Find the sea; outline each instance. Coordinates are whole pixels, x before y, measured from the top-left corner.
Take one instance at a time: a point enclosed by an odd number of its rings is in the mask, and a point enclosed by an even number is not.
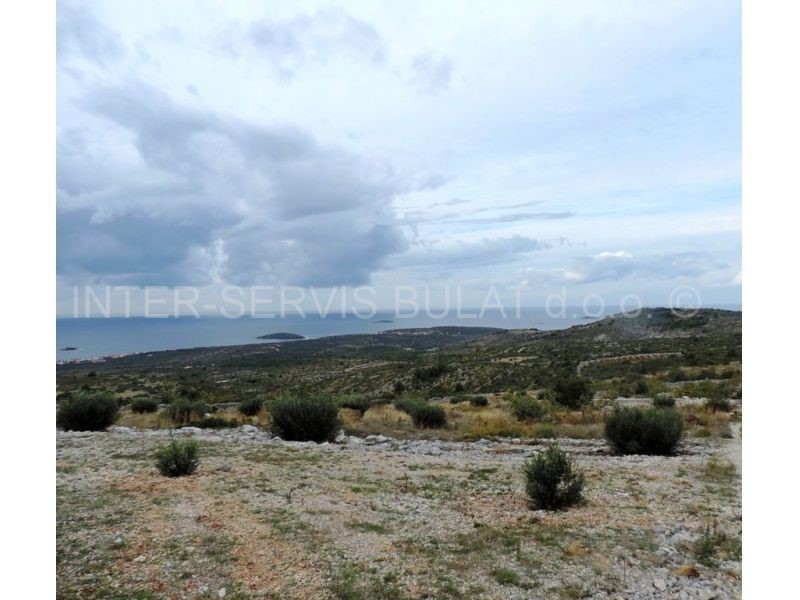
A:
[[[270,340],[256,339],[260,336],[276,333],[293,333],[308,339],[337,335],[373,333],[394,329],[421,328],[439,326],[477,326],[509,329],[532,328],[543,330],[562,329],[591,322],[608,315],[621,312],[618,306],[584,310],[578,306],[554,310],[542,308],[523,308],[518,311],[485,310],[481,316],[478,310],[446,313],[442,316],[430,315],[425,312],[412,316],[378,312],[368,320],[353,315],[329,314],[324,317],[316,314],[277,316],[273,318],[261,318],[249,316],[233,319],[212,317],[147,318],[143,317],[81,318],[56,318],[56,361],[60,362],[98,358],[164,350],[263,343]],[[739,306],[718,306],[732,310],[740,310]]]

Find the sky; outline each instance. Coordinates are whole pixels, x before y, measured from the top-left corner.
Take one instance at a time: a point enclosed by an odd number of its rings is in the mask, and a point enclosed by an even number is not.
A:
[[[202,297],[217,298],[225,286],[303,286],[319,289],[373,285],[379,306],[390,305],[398,286],[460,289],[467,304],[480,304],[489,287],[522,295],[524,304],[537,306],[554,293],[564,293],[573,303],[594,295],[611,304],[632,293],[649,305],[665,305],[675,289],[690,288],[708,305],[741,303],[741,16],[739,3],[728,1],[376,2],[102,1],[59,0],[57,11],[57,314],[70,315],[76,286],[199,286]]]

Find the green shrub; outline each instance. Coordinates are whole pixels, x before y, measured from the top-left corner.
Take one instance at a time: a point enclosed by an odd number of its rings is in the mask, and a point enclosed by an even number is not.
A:
[[[243,415],[251,417],[257,415],[261,411],[263,404],[263,400],[260,398],[252,398],[241,401],[239,405],[238,409]]]
[[[189,424],[193,419],[202,418],[204,414],[208,412],[208,406],[204,403],[200,401],[194,401],[183,398],[176,399],[166,407],[165,411],[168,417],[176,424]]]
[[[611,446],[619,453],[630,454],[672,455],[679,441],[683,430],[683,420],[680,414],[673,409],[663,408],[652,408],[648,409],[634,408],[616,409],[613,414],[608,417],[605,424],[605,435]]]
[[[131,410],[136,413],[150,413],[155,412],[158,408],[159,404],[158,400],[154,398],[145,397],[143,398],[137,398],[131,401],[130,406]]]
[[[538,400],[527,396],[515,396],[511,402],[513,412],[516,418],[522,421],[529,420],[537,420],[542,418],[545,414],[545,408]]]
[[[572,461],[565,452],[555,445],[551,445],[542,453],[535,456],[525,463],[524,472],[526,492],[534,508],[538,509],[557,510],[577,503],[582,500],[582,492],[584,484],[584,475],[576,470]]]
[[[661,395],[657,396],[653,399],[653,406],[659,408],[674,408],[676,404],[676,401],[674,397]]]
[[[191,425],[196,427],[213,429],[237,427],[238,423],[234,420],[228,420],[221,417],[211,416],[207,416],[191,423]]]
[[[165,476],[172,477],[187,475],[194,473],[199,464],[199,450],[197,442],[193,440],[187,440],[180,442],[173,437],[169,443],[156,451],[156,465],[160,473]]]
[[[400,398],[395,400],[394,403],[395,408],[410,415],[412,414],[415,408],[421,404],[425,403],[417,398],[409,396],[404,396]]]
[[[668,372],[667,377],[668,381],[676,382],[687,381],[687,376],[685,372],[677,368],[673,368]]]
[[[488,406],[488,400],[485,396],[481,395],[473,395],[469,397],[470,405],[474,407],[483,407]]]
[[[730,412],[731,408],[731,404],[729,400],[725,398],[711,398],[706,401],[704,405],[706,409],[715,412]]]
[[[434,364],[429,366],[416,368],[413,373],[414,380],[421,382],[430,381],[438,378],[445,374],[452,369],[441,361],[438,361]]]
[[[287,396],[278,397],[270,403],[269,410],[272,421],[272,429],[278,435],[287,440],[324,442],[333,440],[339,431],[340,423],[337,404],[333,399],[323,396]]]
[[[591,398],[591,392],[588,384],[585,380],[575,377],[568,377],[557,381],[553,388],[554,398],[557,403],[569,408],[578,409],[587,404]]]
[[[70,431],[99,431],[104,430],[116,421],[119,411],[119,407],[113,396],[107,392],[92,392],[84,391],[64,399],[58,404],[56,416],[57,427]]]
[[[412,421],[416,427],[425,428],[443,428],[446,424],[446,414],[443,407],[434,404],[424,403],[418,403],[413,409],[411,413]]]
[[[497,582],[502,585],[511,585],[518,586],[520,583],[520,576],[515,571],[505,568],[499,568],[493,571],[493,574]]]
[[[349,394],[338,398],[339,406],[357,411],[362,415],[375,403],[374,400],[364,395],[358,394]]]

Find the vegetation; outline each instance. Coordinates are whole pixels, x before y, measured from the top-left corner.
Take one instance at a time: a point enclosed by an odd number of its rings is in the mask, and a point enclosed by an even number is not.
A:
[[[118,403],[110,393],[101,391],[95,392],[84,391],[63,399],[59,402],[56,415],[57,426],[65,430],[82,431],[99,431],[104,430],[116,421],[119,411]]]
[[[530,459],[524,466],[524,472],[526,492],[534,508],[550,510],[556,510],[573,505],[581,501],[584,482],[584,475],[577,471],[572,461],[565,452],[555,445],[551,445],[545,451]]]
[[[239,405],[238,409],[243,415],[252,417],[258,414],[262,410],[263,404],[263,398],[254,397],[242,401]]]
[[[557,403],[563,406],[575,409],[579,409],[588,403],[591,398],[591,391],[587,382],[583,379],[575,377],[566,377],[558,380],[553,387],[554,398]]]
[[[536,420],[540,420],[545,414],[545,408],[539,400],[525,395],[515,395],[511,401],[512,410],[515,417],[521,421]]]
[[[438,405],[426,403],[419,403],[414,406],[410,415],[415,426],[422,428],[441,428],[445,426],[447,421],[444,408]]]
[[[329,396],[338,402],[349,432],[359,435],[379,433],[396,437],[425,437],[430,434],[393,410],[376,406],[394,399],[396,407],[412,416],[414,406],[428,398],[452,396],[454,405],[445,407],[449,427],[439,435],[448,439],[475,439],[482,436],[541,437],[545,435],[572,437],[602,437],[604,415],[587,401],[597,391],[597,405],[618,395],[629,396],[646,387],[648,397],[666,393],[676,396],[737,398],[741,392],[741,314],[728,311],[703,310],[703,325],[690,327],[679,335],[652,335],[661,332],[680,332],[683,321],[666,310],[644,310],[640,318],[611,318],[567,330],[551,331],[505,331],[487,328],[453,327],[395,331],[305,340],[281,345],[278,353],[271,344],[182,350],[114,358],[101,363],[72,363],[57,366],[58,401],[85,391],[107,391],[119,399],[158,398],[165,405],[161,413],[138,414],[127,410],[120,412],[121,423],[133,427],[171,427],[196,424],[208,413],[230,421],[244,415],[236,406],[257,406],[260,400],[284,394]],[[691,435],[720,435],[725,429],[721,418],[729,415],[680,406]],[[512,398],[537,390],[540,407],[531,401],[518,407],[518,420]],[[263,408],[248,420],[269,427],[269,413]],[[510,392],[501,402],[485,401],[492,394]],[[639,355],[655,356],[631,361],[616,359]],[[580,369],[581,377],[576,379],[578,364],[591,361]],[[703,371],[714,379],[697,380]]]
[[[173,437],[168,444],[157,450],[156,455],[156,466],[161,474],[168,477],[175,477],[189,475],[195,472],[199,464],[199,450],[197,442],[193,440],[179,441]]]
[[[705,408],[713,412],[730,412],[731,408],[731,404],[729,400],[724,398],[709,398],[705,403]]]
[[[197,400],[191,400],[184,398],[179,398],[170,403],[165,410],[166,415],[177,425],[191,423],[193,420],[201,418],[209,411],[209,407],[201,401]]]
[[[342,408],[346,408],[357,411],[362,416],[371,407],[378,404],[382,404],[389,401],[376,399],[363,394],[348,394],[338,398],[339,404]]]
[[[488,405],[488,399],[483,395],[473,395],[469,397],[469,402],[471,406],[476,407],[484,407]]]
[[[284,395],[278,397],[270,403],[269,410],[272,422],[272,430],[281,437],[288,440],[321,442],[326,441],[331,441],[336,437],[341,425],[338,414],[338,404],[328,396],[304,396]]]
[[[659,408],[644,409],[638,408],[624,408],[615,410],[613,414],[606,420],[605,433],[607,440],[616,451],[623,454],[636,454],[669,455],[673,454],[683,432],[683,418],[675,409]]]
[[[239,426],[237,422],[233,420],[229,420],[221,417],[213,416],[206,416],[191,423],[191,426],[208,429],[215,429],[233,427]]]
[[[149,397],[135,398],[129,405],[132,411],[139,414],[146,413],[152,413],[158,410],[159,403],[157,399]]]
[[[520,577],[515,571],[505,568],[499,568],[494,570],[493,574],[497,582],[502,585],[511,585],[518,586],[520,583]]]
[[[671,396],[660,395],[653,398],[653,406],[660,408],[674,408],[676,404],[675,398]]]
[[[394,401],[394,407],[408,414],[411,418],[414,425],[419,428],[441,428],[445,426],[447,422],[446,414],[443,407],[437,404],[433,404],[412,396],[405,396]]]

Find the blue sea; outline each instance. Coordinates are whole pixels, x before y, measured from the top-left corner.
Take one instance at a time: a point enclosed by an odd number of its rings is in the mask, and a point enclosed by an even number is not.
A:
[[[152,351],[201,347],[264,343],[257,336],[280,332],[294,333],[309,338],[347,334],[372,333],[394,329],[417,328],[449,325],[495,327],[508,329],[533,328],[544,330],[560,329],[591,322],[600,317],[599,309],[589,310],[590,317],[580,307],[567,307],[561,314],[551,317],[544,308],[523,308],[518,315],[513,311],[487,310],[481,318],[463,318],[454,311],[441,318],[433,318],[423,312],[415,317],[399,317],[391,313],[378,314],[367,320],[352,315],[328,314],[325,318],[315,315],[262,318],[243,317],[236,319],[217,317],[145,318],[57,318],[56,323],[57,361],[95,358]],[[618,307],[607,307],[601,314],[606,315],[620,312]],[[77,350],[66,351],[65,347],[73,347]],[[738,307],[723,307],[738,310]]]

